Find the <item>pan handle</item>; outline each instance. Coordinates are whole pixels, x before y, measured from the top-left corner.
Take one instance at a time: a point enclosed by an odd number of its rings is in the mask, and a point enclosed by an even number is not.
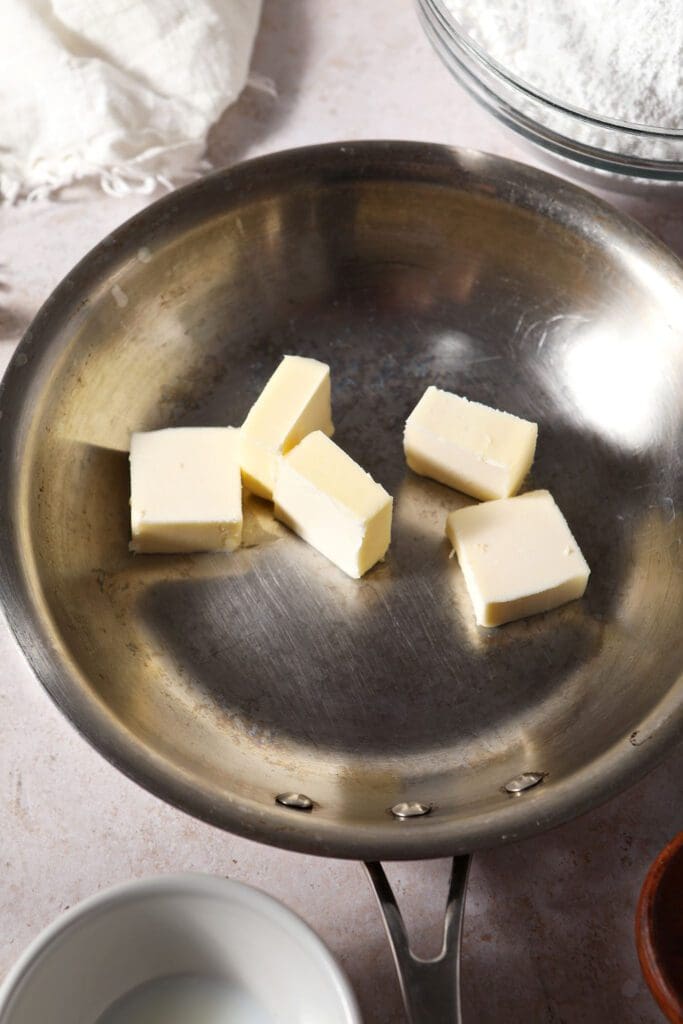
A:
[[[423,960],[412,953],[405,925],[393,891],[380,862],[366,862],[365,867],[372,884],[392,951],[405,1007],[410,1024],[461,1024],[460,973],[460,951],[467,881],[471,857],[466,855],[453,858],[445,916],[442,949],[434,959]]]

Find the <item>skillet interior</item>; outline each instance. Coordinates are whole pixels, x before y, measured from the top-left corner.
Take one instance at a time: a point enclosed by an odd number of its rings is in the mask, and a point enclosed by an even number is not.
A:
[[[284,846],[334,855],[389,859],[451,853],[520,837],[586,809],[630,782],[662,756],[681,726],[683,568],[682,505],[683,277],[678,263],[642,230],[591,196],[548,175],[498,158],[415,144],[369,143],[311,148],[270,157],[212,176],[155,204],[109,237],[69,275],[35,320],[8,370],[1,401],[2,585],[8,618],[41,680],[74,724],[114,763],[160,796],[227,829]],[[128,432],[168,425],[239,424],[268,376],[286,351],[316,356],[331,364],[337,441],[395,495],[395,531],[389,559],[360,582],[352,581],[273,521],[266,503],[246,502],[247,546],[233,556],[135,557],[128,553]],[[446,513],[467,499],[407,471],[400,444],[405,417],[430,382],[539,421],[541,442],[528,486],[552,490],[594,571],[584,600],[539,617],[490,631],[475,628],[457,563],[449,561],[443,526]],[[502,786],[524,770],[548,773],[542,785],[514,799]],[[387,809],[406,798],[434,804],[428,817],[397,822]],[[309,814],[278,807],[273,797],[284,790],[306,792],[317,805]]]

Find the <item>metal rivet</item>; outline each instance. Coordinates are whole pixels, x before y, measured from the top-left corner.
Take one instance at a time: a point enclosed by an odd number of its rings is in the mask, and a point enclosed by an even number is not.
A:
[[[314,806],[314,802],[305,794],[293,792],[279,793],[275,798],[276,802],[281,805],[290,809],[294,809],[304,811],[311,811]]]
[[[542,782],[547,773],[529,772],[523,773],[507,782],[504,787],[505,791],[514,795],[518,795]]]
[[[405,819],[423,816],[429,814],[433,808],[432,804],[415,801],[400,802],[391,807],[390,811],[393,816],[399,819]]]

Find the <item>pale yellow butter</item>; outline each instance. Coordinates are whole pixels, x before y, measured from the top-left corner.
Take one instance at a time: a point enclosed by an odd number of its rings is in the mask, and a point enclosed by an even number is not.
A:
[[[239,455],[239,430],[230,427],[171,428],[132,434],[130,449],[132,550],[139,553],[171,553],[233,550],[240,545],[242,530],[242,503]]]
[[[390,544],[392,512],[392,497],[343,450],[320,431],[309,434],[297,447],[279,460],[274,490],[275,516],[351,577],[359,578],[384,556]]]
[[[316,430],[332,436],[330,372],[326,364],[311,358],[289,355],[284,357],[248,414],[241,431],[241,464],[244,483],[253,493],[272,500],[276,464],[279,457],[293,448],[308,434]]]
[[[474,609],[477,623],[484,626],[494,626],[551,609],[582,596],[587,586],[590,570],[561,512],[548,491],[540,490],[516,497],[482,503],[457,510],[447,517],[446,532],[456,552]]]
[[[407,464],[416,472],[483,500],[507,497],[516,493],[529,470],[534,458],[537,436],[537,424],[431,386],[429,386],[406,422],[404,437],[404,446]]]

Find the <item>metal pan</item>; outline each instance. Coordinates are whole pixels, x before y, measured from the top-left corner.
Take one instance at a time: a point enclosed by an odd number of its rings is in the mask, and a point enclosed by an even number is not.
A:
[[[64,712],[108,759],[154,793],[217,826],[290,849],[373,861],[456,854],[538,833],[596,805],[639,777],[666,753],[683,724],[682,620],[683,276],[680,265],[643,230],[585,192],[531,168],[476,153],[407,142],[320,146],[264,158],[205,179],[158,202],[108,237],[72,271],[41,311],[9,365],[0,402],[0,585],[9,622],[39,678]],[[395,530],[388,561],[354,582],[273,521],[269,506],[250,498],[246,507],[247,546],[233,556],[135,557],[128,553],[128,442],[130,431],[172,424],[238,424],[284,352],[311,354],[331,363],[337,441],[395,495]],[[539,421],[540,447],[528,486],[551,489],[594,570],[585,599],[545,615],[490,631],[476,628],[457,563],[449,560],[443,519],[463,498],[405,470],[401,426],[428,382]],[[457,861],[449,930],[457,938],[465,862]],[[396,931],[399,924],[378,868],[372,869]]]

